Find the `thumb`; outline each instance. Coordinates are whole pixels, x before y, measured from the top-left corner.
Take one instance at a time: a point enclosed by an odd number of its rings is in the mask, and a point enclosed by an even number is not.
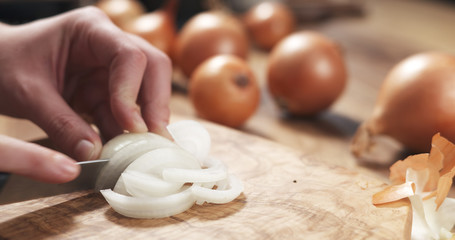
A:
[[[60,153],[32,143],[22,141],[6,136],[0,135],[0,171],[5,172],[13,173],[35,179],[40,181],[52,183],[61,183],[73,180],[80,173],[80,166],[77,165],[74,160]]]
[[[97,158],[101,150],[101,140],[99,136],[79,115],[75,113],[63,99],[55,90],[49,88],[47,89],[41,89],[44,94],[36,94],[37,97],[30,102],[30,114],[28,117],[45,131],[57,148],[67,154],[71,157],[79,161],[83,161]]]

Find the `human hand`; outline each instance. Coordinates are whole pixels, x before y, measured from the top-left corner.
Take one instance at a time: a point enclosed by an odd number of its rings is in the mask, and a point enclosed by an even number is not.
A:
[[[168,105],[170,94],[171,64],[167,56],[141,39],[123,32],[112,24],[108,18],[99,10],[93,7],[87,7],[53,17],[18,26],[0,26],[0,113],[16,117],[30,119],[44,130],[59,150],[76,160],[86,160],[98,158],[102,145],[100,136],[85,120],[90,120],[97,126],[102,136],[108,139],[126,130],[132,132],[142,132],[149,131],[164,133],[169,117]],[[30,154],[19,158],[0,151],[0,171],[16,171],[5,167],[7,159],[13,159],[18,168],[27,168],[26,172],[34,168],[27,161],[34,157],[38,163],[47,166],[54,155],[62,157],[62,154],[30,144],[23,143],[21,148],[16,141],[5,140],[2,136],[0,148],[20,150],[25,153],[36,147],[47,154],[34,156]],[[66,157],[67,161],[56,161],[53,167],[71,166],[76,170],[71,177],[53,181],[66,181],[75,177],[79,171],[77,165]],[[45,168],[41,172],[32,174],[33,178],[49,181]],[[85,121],[79,114],[84,115]]]

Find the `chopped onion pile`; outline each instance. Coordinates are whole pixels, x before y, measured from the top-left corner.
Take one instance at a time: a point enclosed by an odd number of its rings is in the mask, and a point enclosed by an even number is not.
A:
[[[201,205],[205,203],[223,204],[231,201],[238,197],[243,191],[243,183],[236,177],[229,174],[225,165],[219,159],[209,156],[211,140],[208,132],[200,123],[190,120],[186,120],[168,125],[168,130],[174,139],[175,143],[161,136],[151,133],[130,133],[121,135],[108,142],[103,148],[101,158],[110,158],[109,162],[102,170],[97,180],[96,186],[113,209],[122,215],[135,218],[159,218],[168,217],[185,211],[192,207],[194,203]]]
[[[429,154],[419,154],[410,156],[403,160],[397,161],[390,169],[390,179],[393,185],[374,195],[372,201],[374,205],[392,202],[406,198],[409,198],[412,206],[413,214],[412,230],[411,239],[450,239],[455,238],[455,234],[451,232],[455,224],[455,199],[447,197],[452,185],[452,180],[455,174],[455,145],[439,134],[435,134],[432,140],[432,147]]]

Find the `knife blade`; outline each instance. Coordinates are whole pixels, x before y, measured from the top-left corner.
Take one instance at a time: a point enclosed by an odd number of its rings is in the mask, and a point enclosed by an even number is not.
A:
[[[41,182],[15,174],[1,173],[0,180],[3,180],[3,188],[0,182],[0,205],[34,199],[44,197],[73,192],[81,190],[86,190],[93,189],[95,184],[96,179],[100,170],[109,161],[104,159],[99,160],[94,160],[79,162],[78,163],[81,167],[81,171],[78,177],[70,182],[59,184],[54,184]]]

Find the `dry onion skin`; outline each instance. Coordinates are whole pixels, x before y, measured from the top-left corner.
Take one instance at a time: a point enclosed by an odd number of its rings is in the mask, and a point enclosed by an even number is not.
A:
[[[307,116],[319,113],[329,108],[338,98],[342,93],[347,83],[347,72],[342,54],[336,44],[326,37],[316,32],[310,31],[301,31],[292,34],[280,41],[272,50],[269,57],[267,71],[267,85],[270,93],[280,107],[294,115]]]
[[[452,180],[455,174],[455,145],[442,136],[438,133],[432,137],[431,149],[429,154],[422,154],[412,155],[403,160],[398,161],[390,167],[390,180],[393,185],[389,186],[380,192],[373,195],[372,199],[372,203],[378,205],[392,202],[407,198],[411,201],[413,216],[411,239],[453,239],[455,236],[451,231],[455,225],[455,199],[447,197],[452,184]]]
[[[230,202],[239,196],[243,191],[243,184],[237,177],[229,173],[223,162],[209,155],[211,141],[207,130],[198,122],[191,120],[185,120],[168,125],[168,130],[176,142],[174,142],[153,133],[131,133],[118,136],[107,143],[103,148],[101,157],[111,159],[102,170],[97,180],[96,189],[101,189],[100,191],[112,208],[117,212],[125,216],[135,218],[163,218],[181,213],[192,207],[195,203],[201,205],[205,203],[222,204]]]
[[[189,21],[185,23],[178,36],[175,52],[175,56],[177,64],[183,73],[189,78],[198,65],[207,59],[213,56],[223,54],[231,54],[244,59],[248,56],[249,44],[247,33],[241,22],[235,17],[227,13],[216,11],[209,11],[200,13],[192,17]]]
[[[352,142],[352,152],[357,156],[361,157],[368,154],[380,136],[386,136],[396,140],[410,150],[417,152],[428,152],[433,134],[439,132],[451,141],[455,141],[455,109],[452,105],[455,101],[455,56],[439,52],[425,52],[408,57],[396,65],[387,75],[380,90],[372,116],[364,122],[358,130]]]
[[[136,0],[100,0],[94,5],[103,11],[111,20],[114,24],[121,28],[130,21],[142,15],[146,12],[145,8],[140,1]]]
[[[232,55],[219,55],[208,59],[199,65],[193,74],[190,81],[188,90],[190,99],[198,115],[203,118],[230,127],[239,127],[245,123],[255,112],[260,102],[260,89],[255,77],[247,62],[242,59]]]
[[[174,46],[177,33],[175,19],[175,15],[177,8],[177,0],[169,0],[163,8],[154,11],[140,16],[135,18],[123,26],[123,30],[141,37],[148,41],[151,44],[165,53],[172,58],[172,53]]]
[[[242,19],[249,33],[250,37],[256,45],[264,49],[269,50],[278,42],[295,30],[296,26],[296,19],[293,13],[288,6],[280,2],[275,2],[265,1],[267,2],[262,2],[254,6],[246,12]]]

